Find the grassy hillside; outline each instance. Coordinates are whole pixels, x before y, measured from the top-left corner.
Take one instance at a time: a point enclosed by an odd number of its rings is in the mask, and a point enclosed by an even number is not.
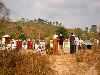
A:
[[[29,21],[25,22],[25,21],[12,22],[4,21],[0,21],[0,37],[4,35],[4,34],[8,34],[12,35],[12,33],[19,33],[24,32],[26,37],[29,38],[34,39],[38,39],[38,38],[46,40],[48,40],[52,39],[54,33],[57,31],[61,25],[60,23],[56,23],[55,21],[55,23],[51,23],[40,19],[39,21]],[[84,31],[80,28],[71,29],[61,28],[60,31],[64,32],[68,32],[63,34],[67,34],[68,37],[69,33],[73,33],[72,32],[76,35],[80,37],[85,40],[85,39],[89,39],[94,38],[95,40],[95,38],[99,39],[100,33],[93,32],[89,31],[89,32]]]
[[[38,37],[40,33],[40,38],[44,39],[44,37],[47,38],[51,38],[53,34],[54,34],[56,30],[56,26],[51,24],[41,23],[37,22],[39,23],[31,22],[23,22],[25,23],[17,22],[11,22],[3,21],[1,22],[0,23],[0,36],[4,35],[5,34],[11,34],[13,32],[19,32],[18,27],[19,26],[21,31],[25,33],[27,37],[34,38],[38,38]]]

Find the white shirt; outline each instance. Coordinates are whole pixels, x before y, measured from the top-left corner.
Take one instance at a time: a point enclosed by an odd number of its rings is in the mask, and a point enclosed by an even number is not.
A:
[[[79,45],[79,38],[77,37],[75,37],[75,44],[78,45]]]

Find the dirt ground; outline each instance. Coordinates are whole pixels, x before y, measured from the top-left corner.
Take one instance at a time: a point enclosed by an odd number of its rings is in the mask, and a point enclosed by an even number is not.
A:
[[[71,56],[71,54],[59,55],[52,55],[48,56],[49,58],[49,63],[50,61],[49,67],[53,70],[57,72],[56,74],[59,75],[100,75],[99,71],[100,73],[100,49],[95,49],[97,50],[87,50],[83,51],[85,50],[80,51],[76,54],[72,54]]]
[[[57,56],[58,55],[54,56],[50,56],[51,68],[59,73],[57,74],[60,75],[100,75],[99,73],[100,69],[100,62],[99,64],[100,58],[100,53],[99,49],[97,50],[91,50],[81,51],[77,54],[71,55],[72,54],[68,54],[60,56],[61,55]]]
[[[2,68],[3,68],[7,70],[6,72],[8,72],[7,68],[8,70],[8,67],[10,71],[13,71],[12,74],[11,73],[7,74],[6,73],[2,73],[2,71],[0,71],[0,75],[14,75],[15,73],[13,72],[17,72],[16,73],[16,75],[20,75],[21,72],[21,75],[26,75],[24,74],[30,75],[40,75],[40,74],[43,75],[100,75],[100,49],[95,49],[97,50],[82,50],[80,51],[76,54],[72,54],[56,55],[41,55],[43,56],[42,58],[40,57],[34,56],[34,51],[32,50],[21,50],[18,52],[22,57],[15,55],[11,54],[10,56],[8,52],[8,56],[5,50],[5,54],[1,54],[3,53],[1,51],[0,60],[1,58],[0,63],[0,70],[2,70]],[[43,72],[47,72],[49,73],[41,74],[43,70]],[[6,63],[5,64],[5,68],[4,67],[2,62]],[[4,59],[5,57],[5,60],[1,61],[3,56]],[[37,69],[34,67],[38,67]],[[35,74],[35,70],[37,73]],[[49,61],[44,61],[47,60]],[[39,72],[40,70],[40,73],[37,72]],[[51,70],[49,71],[47,70]],[[36,60],[37,59],[39,60]],[[52,72],[54,73],[51,73]]]

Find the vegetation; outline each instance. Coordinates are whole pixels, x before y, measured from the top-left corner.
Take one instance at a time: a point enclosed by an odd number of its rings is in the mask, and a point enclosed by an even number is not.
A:
[[[6,51],[0,51],[0,75],[55,75],[54,72],[56,72],[50,69],[48,60],[47,56],[41,56],[31,53],[33,52],[27,53],[23,53],[17,52],[17,50],[7,52],[9,51],[5,50]]]
[[[26,40],[26,37],[24,33],[20,33],[18,37],[18,39],[22,40]]]
[[[63,28],[65,27],[59,26],[58,25],[56,32],[58,35],[61,34],[65,37],[65,38],[69,36],[68,33],[67,29]]]

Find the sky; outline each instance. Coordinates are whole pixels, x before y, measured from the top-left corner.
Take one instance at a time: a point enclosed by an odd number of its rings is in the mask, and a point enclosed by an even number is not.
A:
[[[87,26],[96,24],[96,25],[98,24],[99,26],[100,22],[100,0],[3,0],[3,1],[5,4],[10,10],[10,18],[15,19],[17,19],[21,17],[28,18],[30,19],[39,17],[45,19],[57,21],[59,21],[63,23],[65,27],[73,28],[74,27],[82,27],[80,28]]]

